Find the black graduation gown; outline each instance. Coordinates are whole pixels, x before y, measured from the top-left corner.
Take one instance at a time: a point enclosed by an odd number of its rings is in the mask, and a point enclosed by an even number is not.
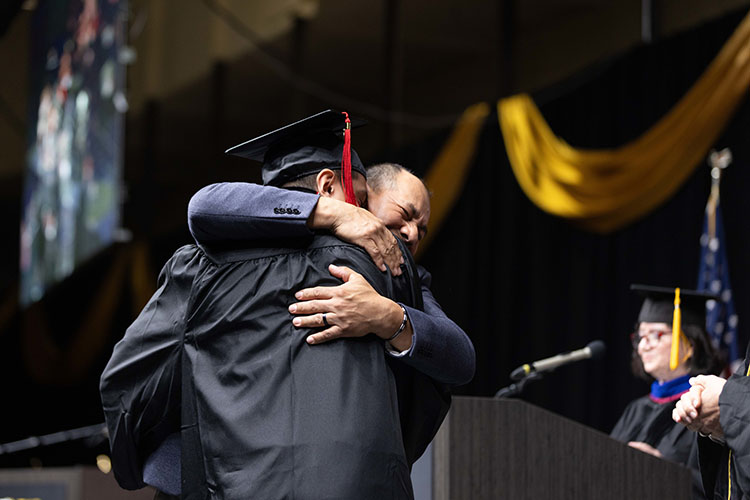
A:
[[[633,401],[628,405],[610,434],[614,438],[625,443],[632,441],[644,442],[659,450],[665,459],[681,464],[688,465],[695,446],[695,435],[684,426],[676,423],[672,419],[672,412],[677,401],[662,404],[654,402],[649,396],[644,396]]]
[[[356,339],[343,339],[311,347],[304,341],[310,330],[293,328],[287,308],[301,287],[339,284],[326,270],[329,263],[349,266],[363,274],[379,293],[411,305],[418,301],[419,282],[409,282],[408,275],[417,277],[413,267],[402,277],[392,279],[377,269],[363,250],[328,236],[316,236],[306,248],[207,250],[188,245],[177,251],[161,272],[159,289],[117,346],[101,380],[103,406],[109,429],[115,474],[123,488],[142,488],[142,462],[172,431],[181,428],[183,498],[343,498],[412,498],[407,457],[426,446],[447,410],[448,399],[438,384],[424,394],[426,403],[412,402],[414,414],[408,414],[396,391],[397,385],[421,398],[418,388],[428,383],[410,372],[394,377],[381,340],[373,336]]]
[[[610,434],[613,438],[625,443],[632,441],[644,442],[659,450],[664,459],[687,466],[691,469],[693,478],[693,497],[702,498],[698,468],[697,446],[695,434],[682,425],[675,423],[672,419],[672,413],[677,401],[662,403],[655,402],[647,395],[631,402],[626,408]]]
[[[719,444],[708,438],[698,437],[700,468],[706,497],[710,499],[728,499],[737,500],[750,499],[750,379],[747,375],[750,361],[750,347],[749,345],[745,360],[741,369],[727,380],[719,398],[720,422],[727,444]]]

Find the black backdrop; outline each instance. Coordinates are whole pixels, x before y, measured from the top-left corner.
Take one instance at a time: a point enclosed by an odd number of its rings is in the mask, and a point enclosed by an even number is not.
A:
[[[700,165],[674,197],[646,217],[612,234],[598,235],[581,230],[570,223],[541,211],[525,196],[514,178],[505,151],[495,112],[485,124],[463,196],[446,220],[421,262],[434,274],[433,292],[446,310],[470,335],[477,350],[477,372],[473,381],[456,392],[487,396],[509,383],[509,371],[523,363],[582,347],[592,339],[603,339],[609,348],[604,360],[565,367],[528,387],[524,399],[608,432],[629,400],[648,392],[648,385],[629,374],[629,338],[640,303],[628,291],[630,282],[694,288],[697,282],[703,214],[710,187],[709,167]],[[575,147],[614,147],[634,139],[664,115],[695,82],[743,17],[744,12],[736,13],[672,39],[634,49],[616,60],[605,62],[552,89],[533,95],[554,132]],[[750,245],[750,235],[744,215],[748,214],[750,111],[745,101],[715,147],[731,147],[735,161],[724,173],[722,196],[731,278],[740,319],[740,349],[744,352],[750,318],[750,277],[745,259]],[[446,136],[439,136],[431,142],[394,155],[406,165],[427,165]]]

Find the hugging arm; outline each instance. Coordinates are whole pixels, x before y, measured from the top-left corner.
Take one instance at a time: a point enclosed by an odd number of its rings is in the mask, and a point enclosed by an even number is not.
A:
[[[285,189],[248,183],[219,183],[204,187],[191,198],[188,208],[188,223],[190,231],[197,243],[201,246],[230,241],[242,241],[248,244],[260,246],[271,240],[311,237],[313,230],[328,230],[340,239],[364,248],[381,271],[386,271],[386,264],[395,275],[399,275],[402,256],[394,236],[379,219],[364,209],[334,199],[303,191]]]
[[[330,229],[337,237],[358,245],[365,249],[379,267],[386,262],[396,275],[400,273],[401,254],[393,236],[378,219],[362,209],[315,194],[247,183],[221,183],[204,187],[193,196],[188,207],[189,229],[199,245],[234,240],[259,245],[268,240],[309,236],[312,229]],[[407,328],[413,329],[413,335],[401,334],[398,340],[412,339],[408,344],[395,346],[389,353],[434,379],[452,385],[466,384],[473,377],[475,366],[474,349],[468,337],[458,325],[447,317],[429,290],[430,275],[420,266],[419,274],[423,284],[424,311],[402,304],[406,310],[409,322]],[[322,313],[331,313],[335,307],[340,319],[330,322],[339,326],[355,321],[352,317],[346,318],[343,308],[326,301],[334,298],[327,296],[312,307],[301,307],[295,314],[311,315],[302,323],[306,326],[323,326],[312,323],[322,320]],[[399,324],[391,325],[394,314],[389,314],[389,327],[395,332]],[[371,295],[371,303],[375,303],[375,295]],[[346,335],[337,329],[341,337]]]

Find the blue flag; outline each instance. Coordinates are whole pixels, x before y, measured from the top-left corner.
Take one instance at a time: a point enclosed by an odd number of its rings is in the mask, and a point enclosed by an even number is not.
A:
[[[733,366],[740,357],[737,338],[737,330],[738,318],[735,310],[730,281],[728,263],[726,255],[725,238],[720,206],[717,195],[715,202],[710,199],[706,208],[703,229],[700,241],[701,247],[701,255],[697,289],[718,295],[722,299],[718,301],[711,300],[707,301],[706,329],[717,351],[722,354],[729,365]]]

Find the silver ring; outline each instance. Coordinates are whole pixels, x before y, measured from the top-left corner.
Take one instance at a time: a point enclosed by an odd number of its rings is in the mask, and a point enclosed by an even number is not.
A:
[[[328,327],[330,326],[328,322],[326,317],[326,313],[323,313],[322,315],[322,319],[324,326]]]

